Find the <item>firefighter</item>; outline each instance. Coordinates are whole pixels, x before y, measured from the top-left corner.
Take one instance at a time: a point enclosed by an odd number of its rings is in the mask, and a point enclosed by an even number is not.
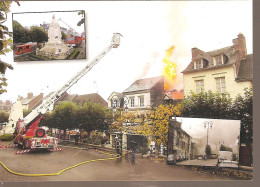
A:
[[[118,138],[119,137],[115,137],[115,147],[117,155],[118,156],[122,155],[121,154],[121,147],[120,142]]]

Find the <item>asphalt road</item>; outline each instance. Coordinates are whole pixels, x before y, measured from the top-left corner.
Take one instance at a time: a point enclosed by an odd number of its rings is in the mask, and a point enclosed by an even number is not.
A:
[[[163,181],[208,180],[233,180],[231,178],[216,176],[211,176],[211,174],[205,173],[199,173],[183,166],[167,165],[158,161],[153,161],[137,157],[134,165],[125,158],[120,158],[122,159],[99,161],[84,164],[66,171],[57,176],[48,176],[32,177],[15,175],[10,173],[0,165],[0,181],[8,182],[19,181],[120,181]],[[16,172],[33,174],[50,173],[56,173],[68,167],[88,160],[113,157],[93,150],[88,150],[90,151],[68,148],[64,148],[64,151],[54,152],[44,152],[21,154],[14,154],[19,148],[7,148],[9,149],[0,150],[0,161],[4,163],[8,168]]]

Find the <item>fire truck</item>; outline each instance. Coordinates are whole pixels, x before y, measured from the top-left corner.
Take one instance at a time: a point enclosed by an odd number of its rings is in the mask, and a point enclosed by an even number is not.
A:
[[[66,43],[68,47],[77,47],[81,44],[83,39],[84,39],[83,36],[73,36],[75,37],[71,37],[66,39]]]
[[[24,44],[20,45],[16,45],[14,50],[14,54],[17,55],[19,55],[24,53],[28,53],[36,50],[37,44],[37,42],[31,42]]]
[[[22,149],[52,149],[57,147],[58,139],[53,137],[48,136],[43,128],[39,127],[39,122],[42,118],[42,115],[46,113],[51,106],[60,98],[62,94],[66,91],[73,85],[89,71],[113,48],[117,48],[120,44],[120,38],[121,34],[117,33],[114,33],[111,44],[104,50],[85,67],[68,81],[67,83],[55,92],[54,92],[47,98],[36,108],[23,119],[19,119],[16,125],[15,134],[16,136],[14,140],[14,143],[19,145]]]

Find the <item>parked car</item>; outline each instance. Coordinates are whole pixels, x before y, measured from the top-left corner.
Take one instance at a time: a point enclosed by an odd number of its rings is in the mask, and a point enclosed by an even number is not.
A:
[[[176,156],[173,154],[171,154],[167,156],[166,161],[167,164],[176,164]]]
[[[183,160],[182,156],[181,155],[177,155],[176,157],[176,161],[179,162]]]

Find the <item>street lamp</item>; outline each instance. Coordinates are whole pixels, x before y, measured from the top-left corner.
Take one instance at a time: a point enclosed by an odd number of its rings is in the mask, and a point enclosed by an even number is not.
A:
[[[205,121],[204,124],[204,128],[207,128],[207,147],[208,145],[208,136],[209,128],[212,129],[213,123],[212,121]]]
[[[114,117],[117,107],[124,108],[124,109],[126,113],[128,111],[128,107],[127,106],[129,101],[127,97],[125,96],[120,97],[119,95],[114,95],[111,99],[111,106],[113,110],[113,115]],[[121,141],[121,154],[122,156],[122,151],[123,137],[122,128],[120,133],[121,139],[120,137]],[[122,101],[123,98],[123,106],[120,104],[122,104],[121,100]],[[120,109],[120,115],[121,117],[121,112],[122,112]]]

